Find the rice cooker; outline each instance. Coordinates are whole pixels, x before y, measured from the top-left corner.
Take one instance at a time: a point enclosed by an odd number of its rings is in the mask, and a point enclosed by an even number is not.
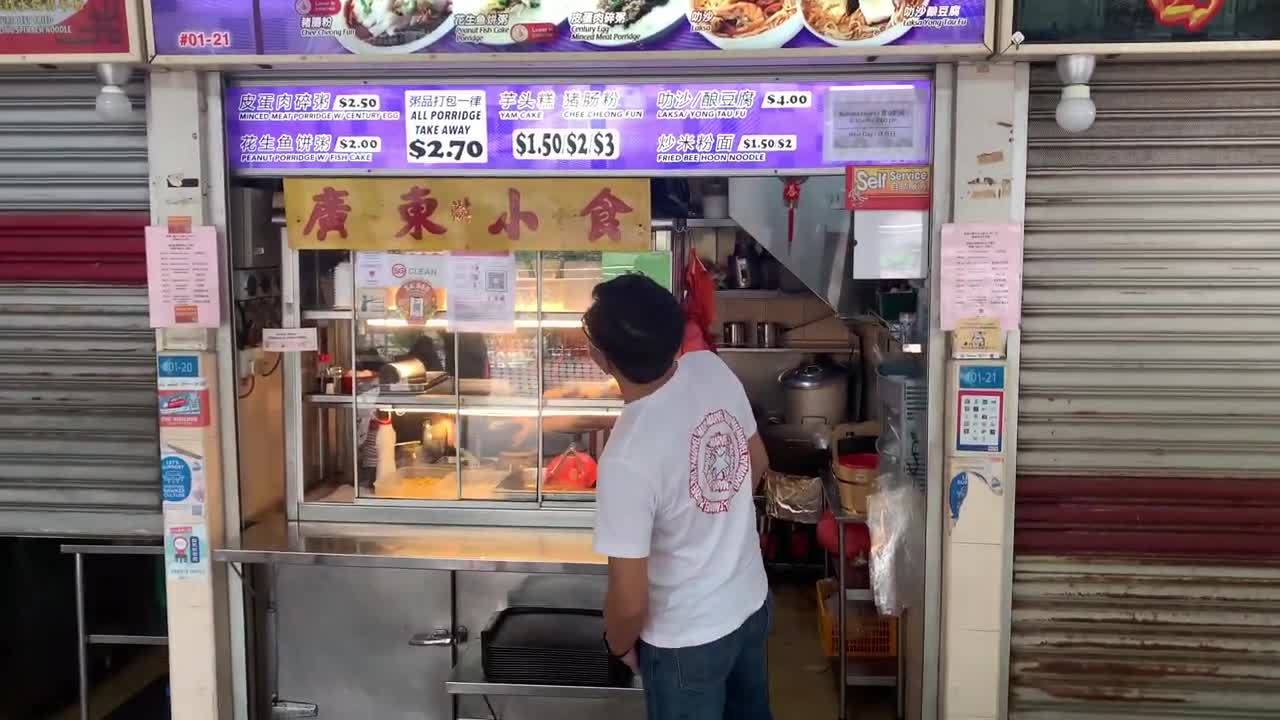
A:
[[[784,389],[786,423],[795,425],[808,424],[823,424],[834,426],[846,420],[848,405],[848,370],[828,360],[820,360],[791,369],[781,374],[778,380]]]

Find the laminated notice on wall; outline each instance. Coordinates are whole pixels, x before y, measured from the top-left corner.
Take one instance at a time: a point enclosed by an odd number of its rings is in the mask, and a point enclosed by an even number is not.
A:
[[[217,328],[220,323],[220,293],[216,229],[210,226],[197,226],[184,233],[172,232],[166,227],[150,226],[145,229],[145,242],[150,324],[154,328],[189,327]]]
[[[1021,226],[1014,224],[947,224],[942,228],[941,269],[941,329],[949,331],[955,330],[963,320],[998,320],[1004,330],[1020,328],[1022,281],[1023,231]]]
[[[509,333],[514,331],[516,278],[514,257],[511,253],[493,254],[474,254],[452,253],[449,258],[447,277],[447,294],[449,299],[448,326],[451,332]]]

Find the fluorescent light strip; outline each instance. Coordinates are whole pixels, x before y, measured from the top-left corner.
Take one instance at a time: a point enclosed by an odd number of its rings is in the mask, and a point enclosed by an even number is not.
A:
[[[538,408],[534,407],[523,408],[517,407],[471,407],[462,409],[443,407],[437,408],[415,407],[406,407],[378,404],[375,409],[384,412],[393,412],[399,414],[429,414],[460,415],[466,417],[495,417],[532,418],[538,416]],[[543,417],[618,417],[621,413],[621,408],[601,408],[559,409],[543,408],[542,413]]]
[[[577,329],[581,327],[581,321],[574,319],[516,319],[513,326],[518,329],[542,328],[551,329]],[[398,318],[373,318],[365,321],[372,327],[393,328],[415,327],[405,320]],[[416,327],[438,328],[448,328],[447,319],[439,318],[433,318]]]

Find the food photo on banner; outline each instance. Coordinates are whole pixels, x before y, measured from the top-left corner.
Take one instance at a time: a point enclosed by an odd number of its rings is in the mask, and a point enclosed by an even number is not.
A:
[[[1013,27],[1024,35],[1026,44],[1107,43],[1187,43],[1213,41],[1259,41],[1280,40],[1280,3],[1275,0],[1111,0],[1105,3],[1082,3],[1077,0],[1015,0]]]
[[[154,48],[157,55],[367,55],[535,52],[668,51],[731,51],[912,46],[981,45],[985,40],[987,0],[294,0],[150,0]]]
[[[7,58],[14,62],[62,58],[83,58],[87,61],[139,59],[140,49],[136,7],[132,0],[0,0],[0,64]]]

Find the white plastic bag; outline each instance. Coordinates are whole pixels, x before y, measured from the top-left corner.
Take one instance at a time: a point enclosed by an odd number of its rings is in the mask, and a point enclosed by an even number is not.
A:
[[[912,605],[919,592],[918,586],[924,565],[923,528],[925,510],[923,497],[910,484],[894,483],[892,478],[882,477],[877,486],[883,489],[868,497],[868,526],[871,542],[869,558],[872,589],[877,607],[882,614],[896,616]]]

